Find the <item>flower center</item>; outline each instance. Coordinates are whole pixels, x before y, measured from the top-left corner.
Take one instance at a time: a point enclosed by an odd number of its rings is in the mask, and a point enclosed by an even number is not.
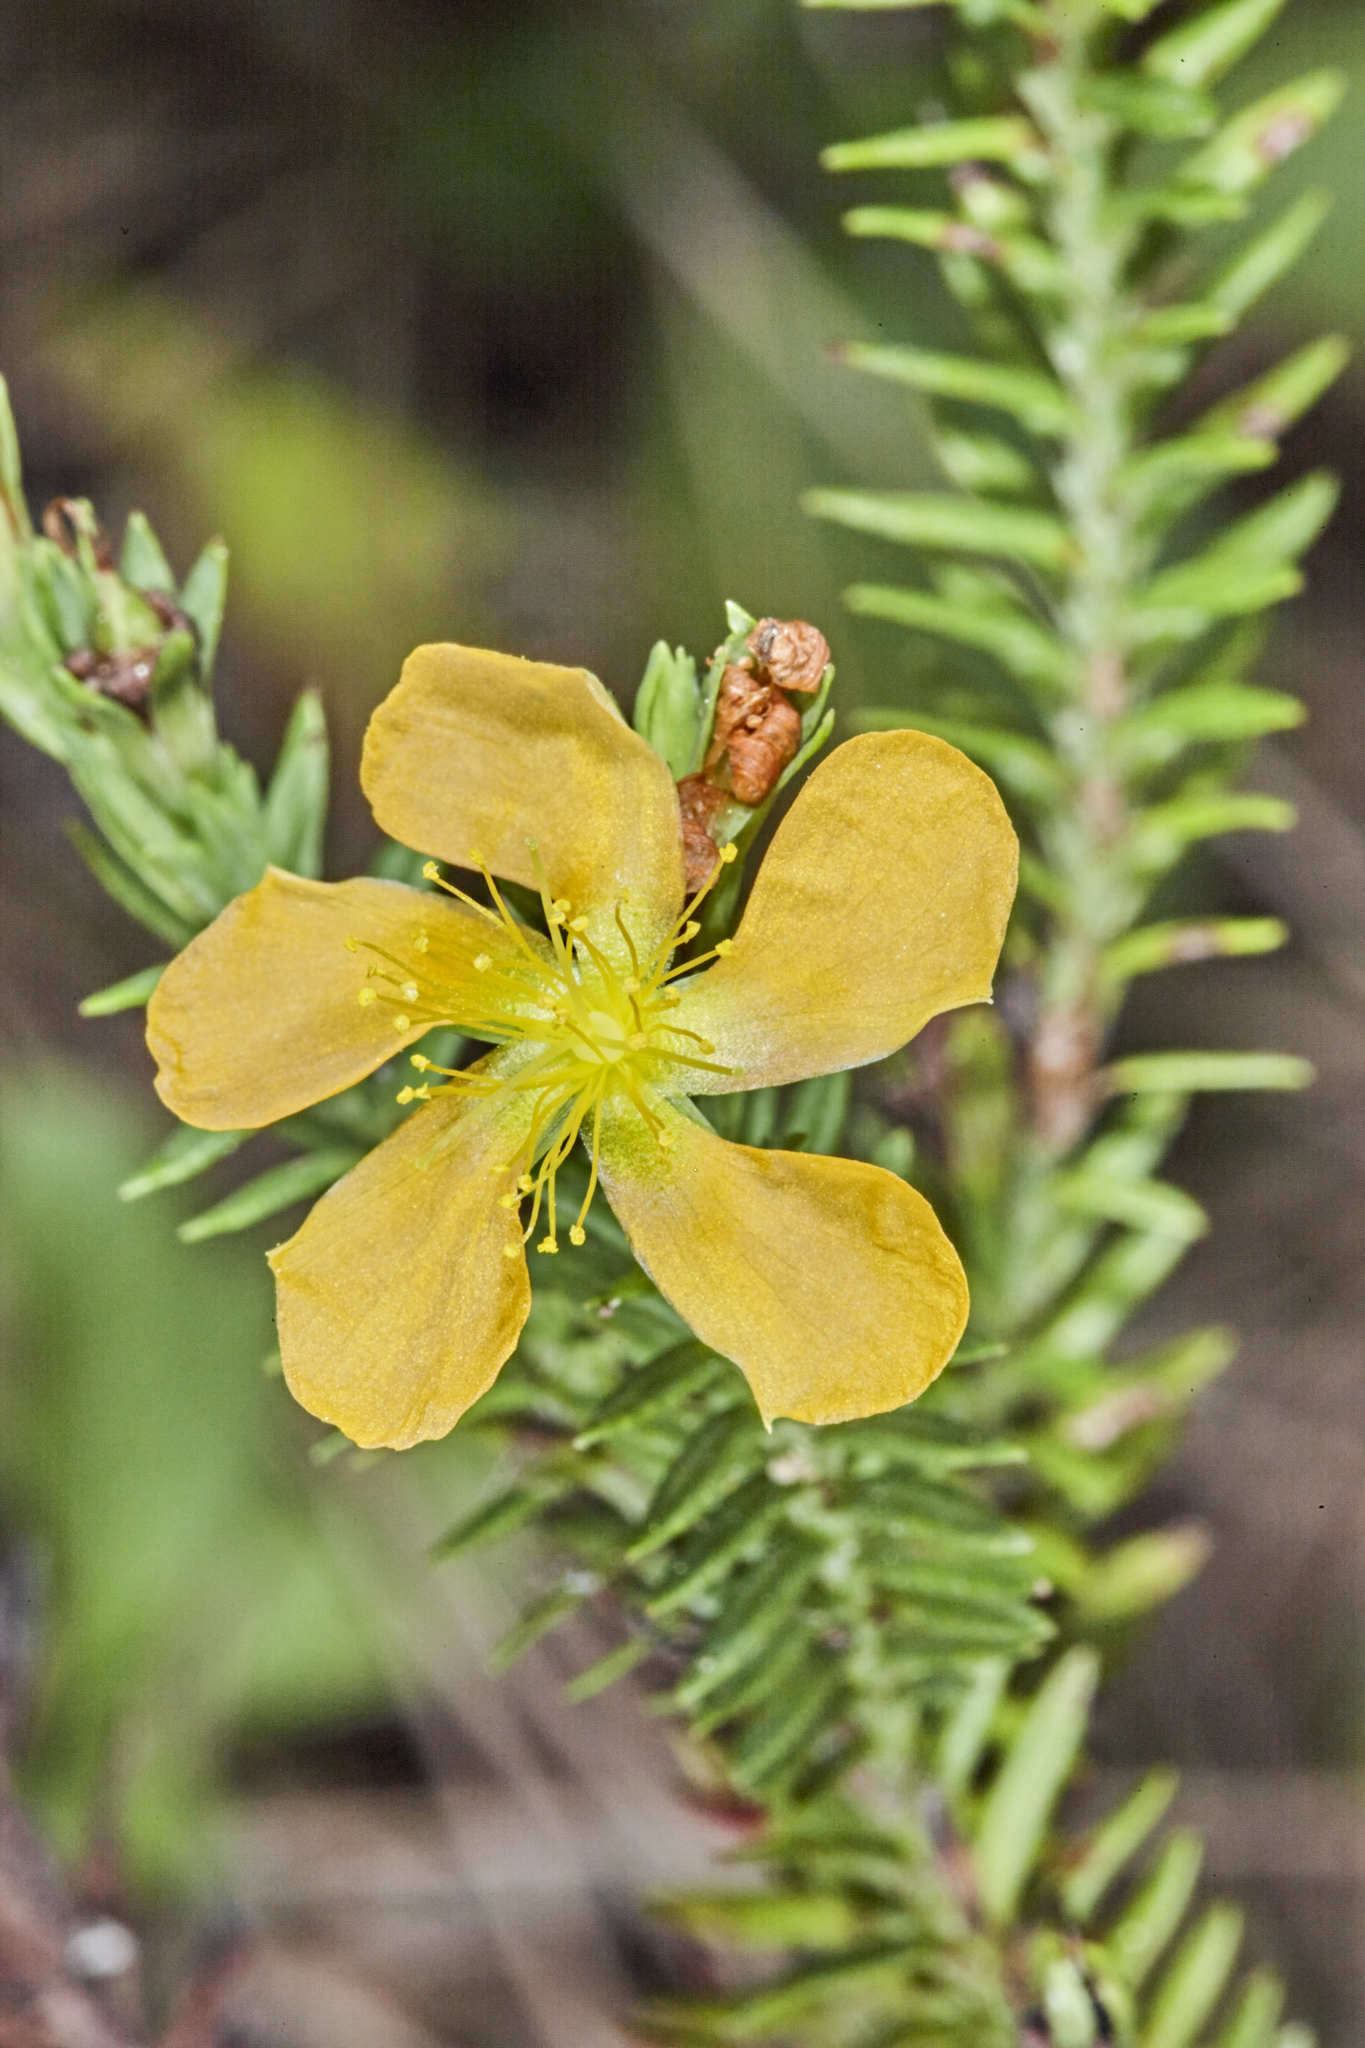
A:
[[[524,1053],[501,1074],[439,1067],[420,1051],[409,1058],[424,1079],[399,1091],[398,1102],[427,1101],[438,1095],[531,1096],[529,1129],[515,1157],[497,1170],[509,1187],[498,1199],[510,1213],[530,1196],[530,1218],[504,1248],[513,1257],[533,1234],[544,1210],[547,1228],[538,1250],[557,1252],[556,1175],[582,1133],[591,1158],[587,1191],[568,1236],[575,1246],[585,1242],[584,1221],[597,1186],[601,1108],[608,1095],[628,1100],[663,1147],[671,1137],[649,1098],[658,1082],[680,1090],[688,1071],[727,1071],[711,1058],[712,1044],[671,1019],[680,1002],[671,984],[732,947],[724,938],[711,951],[672,968],[671,955],[700,933],[695,911],[736,851],[724,848],[711,878],[651,955],[643,959],[630,929],[627,900],[617,904],[612,918],[621,944],[606,952],[589,934],[586,921],[566,899],[552,897],[542,871],[539,885],[548,943],[514,918],[488,869],[476,854],[469,857],[493,899],[491,909],[443,878],[435,862],[427,862],[423,875],[499,931],[498,953],[434,957],[430,933],[414,931],[404,954],[348,938],[349,950],[371,956],[358,1000],[392,1008],[394,1028],[406,1037],[415,1024],[445,1025]]]

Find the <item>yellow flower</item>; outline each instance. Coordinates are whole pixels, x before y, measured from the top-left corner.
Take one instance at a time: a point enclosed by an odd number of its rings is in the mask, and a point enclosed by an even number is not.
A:
[[[418,648],[367,730],[361,780],[381,828],[424,853],[484,871],[492,909],[443,883],[440,894],[369,878],[324,885],[274,870],[224,911],[169,967],[148,1010],[162,1099],[186,1122],[214,1130],[262,1126],[340,1092],[443,1023],[497,1048],[466,1071],[445,1073],[416,1053],[418,1109],[320,1200],[296,1235],[272,1253],[284,1374],[299,1402],[362,1445],[403,1447],[444,1434],[491,1383],[518,1340],[531,1301],[524,1240],[558,1248],[555,1173],[579,1136],[591,1154],[589,1194],[567,1235],[577,1244],[599,1180],[642,1266],[698,1336],[745,1371],[762,1415],[827,1423],[881,1412],[915,1398],[950,1358],[966,1321],[967,1289],[958,1259],[926,1201],[893,1174],[865,1164],[724,1142],[685,1098],[786,1083],[883,1058],[937,1013],[987,997],[1016,878],[1016,841],[991,781],[947,743],[908,730],[851,739],[814,772],[774,838],[735,936],[706,961],[670,962],[696,932],[683,896],[678,803],[669,772],[590,674],[452,646]],[[549,935],[543,938],[507,913],[493,876],[540,889]]]

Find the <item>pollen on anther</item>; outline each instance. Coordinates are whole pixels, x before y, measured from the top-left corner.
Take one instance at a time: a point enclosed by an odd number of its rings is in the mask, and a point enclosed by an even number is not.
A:
[[[517,1257],[522,1248],[520,1238],[505,1243],[502,1247],[502,1256],[508,1259],[513,1259]]]
[[[400,1013],[393,1018],[394,1030],[400,1034],[406,1033],[411,1027],[411,1019],[406,1013]]]
[[[726,937],[717,941],[714,950],[718,956],[725,957],[733,951],[734,945],[734,939]]]
[[[576,1223],[570,1227],[569,1236],[571,1244],[580,1248],[586,1241],[586,1232],[582,1226]]]
[[[492,966],[492,958],[487,952],[476,955],[472,963],[476,972],[485,974]]]
[[[422,871],[423,878],[431,883],[440,880],[440,867],[434,860],[428,860],[423,864]]]
[[[403,985],[400,992],[405,999],[410,1002],[416,1002],[420,993],[417,983],[409,981]]]
[[[396,1099],[400,1105],[406,1105],[413,1100],[416,1092],[412,1085],[405,1085],[398,1093]]]
[[[376,991],[366,986],[359,991],[357,1000],[361,1006],[368,1007],[376,1001]]]
[[[727,865],[733,863],[738,856],[738,849],[735,843],[731,842],[720,849],[720,859],[722,863]]]
[[[423,930],[418,932],[413,941],[414,950],[420,954],[426,953],[430,946],[430,934]]]
[[[540,1240],[536,1247],[538,1252],[548,1255],[556,1254],[559,1248],[557,1240],[547,1235],[544,1239]]]
[[[425,1072],[430,1068],[432,1063],[426,1055],[419,1053],[412,1053],[410,1057],[410,1064],[420,1072]]]
[[[529,1194],[534,1190],[535,1182],[529,1174],[524,1174],[518,1179],[517,1188],[520,1194]]]

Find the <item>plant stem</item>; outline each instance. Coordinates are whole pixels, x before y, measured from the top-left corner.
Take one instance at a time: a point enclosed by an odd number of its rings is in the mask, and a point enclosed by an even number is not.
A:
[[[1045,853],[1064,887],[1064,901],[1044,962],[1039,1013],[1029,1048],[1029,1075],[1036,1137],[1050,1157],[1068,1151],[1087,1129],[1094,1110],[1094,1076],[1106,1024],[1098,974],[1102,947],[1130,920],[1132,905],[1119,862],[1126,822],[1125,794],[1111,767],[1110,732],[1129,700],[1123,618],[1137,550],[1119,479],[1132,445],[1131,399],[1123,375],[1123,344],[1134,314],[1125,279],[1132,237],[1112,216],[1110,173],[1114,134],[1107,116],[1084,107],[1081,88],[1089,69],[1088,32],[1064,4],[1057,4],[1047,60],[1021,79],[1021,92],[1049,148],[1052,166],[1047,225],[1063,267],[1065,301],[1045,341],[1054,372],[1070,400],[1071,421],[1053,472],[1053,485],[1074,543],[1074,562],[1058,610],[1058,626],[1074,653],[1074,700],[1050,719],[1053,746],[1074,773],[1075,811],[1051,821]]]

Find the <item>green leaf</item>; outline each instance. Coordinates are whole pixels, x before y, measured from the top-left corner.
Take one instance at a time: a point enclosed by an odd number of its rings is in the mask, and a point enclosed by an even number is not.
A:
[[[3,496],[10,541],[23,545],[33,537],[23,489],[20,450],[7,381],[0,376],[0,492]]]
[[[946,494],[818,489],[804,493],[800,503],[808,514],[906,545],[1002,557],[1052,569],[1064,568],[1071,560],[1073,545],[1065,527],[1049,514]]]
[[[488,1669],[499,1676],[509,1670],[544,1636],[579,1608],[594,1588],[583,1589],[559,1586],[533,1603],[506,1634],[495,1644],[488,1657]]]
[[[1083,1928],[1089,1924],[1100,1902],[1165,1814],[1180,1782],[1177,1773],[1167,1768],[1151,1771],[1124,1803],[1095,1829],[1061,1883],[1061,1897],[1066,1914]]]
[[[1118,1060],[1104,1070],[1104,1083],[1111,1094],[1152,1091],[1185,1093],[1224,1091],[1295,1091],[1311,1086],[1316,1074],[1309,1061],[1288,1054],[1216,1051],[1174,1051],[1134,1055]]]
[[[844,592],[844,602],[854,614],[875,617],[978,648],[995,656],[1007,670],[1026,681],[1045,686],[1050,697],[1056,698],[1073,670],[1074,657],[1055,635],[1014,606],[974,607],[911,588],[856,583]],[[908,724],[916,713],[877,712],[879,718],[895,718],[898,724]],[[860,720],[874,715],[859,713]]]
[[[98,1018],[145,1006],[165,970],[165,963],[156,963],[86,997],[78,1004],[78,1014],[84,1018]]]
[[[740,1788],[757,1791],[795,1757],[807,1755],[818,1730],[846,1687],[841,1659],[814,1652],[789,1683],[771,1691],[737,1740],[730,1746],[729,1766]]]
[[[1173,1184],[1146,1178],[1127,1179],[1081,1168],[1060,1174],[1053,1182],[1053,1196],[1061,1208],[1137,1229],[1162,1231],[1192,1243],[1205,1234],[1209,1226],[1207,1214],[1194,1199]]]
[[[1284,1989],[1278,1978],[1269,1970],[1258,1970],[1248,1978],[1227,2025],[1217,2038],[1215,2048],[1275,2048],[1276,2031],[1284,1999]]]
[[[1278,438],[1312,407],[1339,377],[1352,356],[1350,343],[1342,336],[1330,335],[1305,345],[1270,371],[1211,409],[1199,422],[1201,431],[1228,430],[1261,437]]]
[[[665,761],[676,782],[699,769],[710,733],[702,727],[702,698],[695,659],[682,648],[672,649],[661,639],[652,647],[636,697],[633,720],[635,729]]]
[[[1205,289],[1205,300],[1236,323],[1301,259],[1332,208],[1331,195],[1322,191],[1306,192],[1222,266]]]
[[[1017,168],[1020,159],[1041,153],[1042,144],[1031,123],[1019,115],[929,123],[827,147],[820,155],[822,168],[834,172],[895,168],[921,169],[951,166],[963,162],[1000,161]]]
[[[645,1613],[657,1619],[689,1603],[729,1572],[787,1510],[786,1492],[760,1473],[738,1488],[696,1532],[696,1540],[680,1560],[678,1574],[645,1603]]]
[[[983,359],[894,344],[846,343],[836,354],[851,367],[902,384],[929,395],[1002,411],[1018,419],[1029,431],[1046,437],[1067,433],[1072,419],[1070,404],[1060,387],[1044,372]]]
[[[309,1153],[264,1172],[214,1206],[182,1224],[176,1233],[183,1242],[195,1243],[216,1235],[241,1231],[323,1191],[356,1164],[362,1153],[355,1147],[337,1147]]]
[[[614,1650],[608,1653],[567,1683],[564,1688],[565,1697],[571,1704],[581,1704],[599,1695],[628,1675],[650,1654],[652,1645],[644,1638],[631,1638]]]
[[[1240,1910],[1224,1903],[1211,1906],[1178,1950],[1154,1996],[1144,2029],[1144,2048],[1191,2048],[1222,1994],[1233,1969],[1242,1937],[1244,1917]]]
[[[1209,134],[1216,124],[1218,107],[1210,97],[1197,89],[1199,82],[1196,78],[1170,80],[1127,70],[1118,69],[1082,78],[1080,100],[1085,107],[1097,109],[1132,132],[1163,140],[1185,140]]]
[[[212,676],[225,605],[228,567],[228,549],[220,539],[207,544],[188,573],[179,595],[180,606],[192,621],[198,634],[201,677],[206,687]]]
[[[104,890],[136,921],[162,939],[174,950],[179,951],[195,933],[196,925],[191,920],[178,916],[116,855],[88,827],[74,820],[66,829],[78,852]]]
[[[848,1893],[837,1891],[806,1891],[798,1893],[746,1892],[736,1891],[655,1896],[649,1901],[651,1912],[671,1924],[680,1926],[699,1939],[757,1949],[836,1948],[847,1946],[859,1929],[859,1915]]]
[[[1106,1936],[1106,1943],[1120,1972],[1131,1986],[1140,1986],[1176,1932],[1194,1893],[1204,1856],[1202,1839],[1191,1830],[1178,1830],[1169,1837],[1149,1875]]]
[[[1306,75],[1272,91],[1233,117],[1213,139],[1180,167],[1178,178],[1183,185],[1207,187],[1221,194],[1239,196],[1254,190],[1286,158],[1313,137],[1339,105],[1348,83],[1344,73],[1332,67]]]
[[[933,432],[933,452],[947,476],[962,492],[1010,497],[1026,495],[1034,488],[1037,474],[1027,455],[1011,443],[995,436],[939,426]]]
[[[1130,1621],[1171,1600],[1195,1578],[1210,1557],[1211,1534],[1203,1524],[1189,1523],[1147,1532],[1126,1540],[1092,1563],[1073,1591],[1082,1626],[1088,1629]]]
[[[1006,1658],[982,1658],[972,1670],[966,1690],[944,1722],[936,1749],[935,1774],[950,1802],[960,1799],[967,1791],[985,1751],[1008,1682],[1010,1666]]]
[[[299,696],[288,723],[264,803],[264,826],[268,858],[273,864],[303,877],[316,878],[322,873],[323,843],[329,792],[329,751],[325,716],[318,692],[308,689]]]
[[[680,1454],[662,1478],[643,1519],[642,1532],[625,1554],[634,1563],[654,1553],[700,1520],[732,1492],[762,1454],[754,1416],[747,1407],[735,1407],[714,1416],[688,1437]]]
[[[1028,1707],[1017,1734],[984,1801],[975,1836],[975,1856],[984,1916],[996,1928],[1012,1923],[1029,1878],[1043,1850],[1053,1809],[1080,1755],[1099,1672],[1099,1659],[1093,1651],[1077,1646],[1059,1660]]]
[[[1231,791],[1199,785],[1139,814],[1129,842],[1129,856],[1135,872],[1145,876],[1159,875],[1175,863],[1190,845],[1232,831],[1257,830],[1279,832],[1291,830],[1296,820],[1295,808],[1284,800],[1257,792]]]
[[[759,1658],[780,1639],[801,1645],[802,1631],[791,1626],[823,1551],[810,1537],[785,1533],[772,1544],[766,1557],[752,1567],[727,1602],[703,1649],[674,1693],[678,1704],[687,1711],[698,1707],[719,1685]]]
[[[538,1474],[537,1483],[510,1487],[501,1491],[460,1519],[431,1546],[430,1555],[434,1562],[442,1562],[473,1548],[511,1535],[534,1519],[555,1496],[555,1492],[567,1490],[569,1482],[561,1477],[558,1488],[548,1484]]]
[[[708,1383],[733,1370],[697,1339],[687,1338],[625,1374],[621,1382],[596,1409],[574,1441],[576,1449],[582,1450],[623,1430],[639,1427],[679,1406]]]
[[[1195,432],[1140,449],[1119,471],[1119,488],[1131,495],[1140,514],[1150,518],[1155,511],[1164,524],[1173,505],[1180,510],[1189,502],[1189,493],[1215,487],[1225,479],[1269,467],[1276,458],[1275,442],[1239,433]]]
[[[174,576],[160,543],[145,515],[135,510],[128,516],[119,562],[119,572],[123,579],[141,591],[154,591],[172,595],[176,588]]]
[[[1144,53],[1141,64],[1149,74],[1187,87],[1214,84],[1258,42],[1283,9],[1286,0],[1223,0],[1223,4],[1206,7],[1198,15],[1157,38]]]
[[[1237,744],[1274,732],[1292,730],[1304,721],[1305,708],[1299,699],[1286,693],[1257,688],[1228,679],[1209,679],[1157,694],[1140,708],[1124,716],[1115,726],[1115,741],[1122,757],[1131,768],[1147,769],[1169,765],[1190,743]]]
[[[120,1185],[117,1192],[121,1201],[134,1201],[196,1177],[237,1150],[252,1133],[248,1131],[206,1131],[187,1126],[178,1126],[172,1130],[160,1147],[142,1167]]]
[[[1112,943],[1104,952],[1102,964],[1105,977],[1112,985],[1120,985],[1140,974],[1217,957],[1256,955],[1275,951],[1289,940],[1289,928],[1277,918],[1231,918],[1161,922],[1138,928]]]

